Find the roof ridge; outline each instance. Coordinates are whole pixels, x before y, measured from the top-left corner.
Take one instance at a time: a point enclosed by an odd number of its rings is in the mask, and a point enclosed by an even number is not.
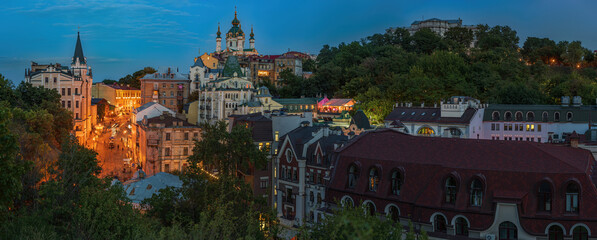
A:
[[[541,145],[537,144],[533,143],[533,144],[527,142],[527,143],[524,144],[529,144],[535,148],[548,155],[554,159],[560,162],[563,162],[574,169],[581,170],[579,171],[584,172],[587,170],[585,169],[580,169],[575,166],[574,166],[568,162],[563,160],[564,158],[560,158],[546,151],[541,147],[538,147]],[[553,146],[556,147],[562,147],[560,146]]]

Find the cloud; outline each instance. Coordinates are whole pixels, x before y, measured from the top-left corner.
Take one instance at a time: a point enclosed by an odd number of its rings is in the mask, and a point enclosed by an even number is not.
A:
[[[199,15],[187,13],[188,5],[195,5],[190,2],[181,2],[177,4],[171,4],[158,3],[140,0],[119,1],[113,0],[106,1],[90,0],[86,1],[76,0],[64,0],[56,2],[39,2],[30,8],[13,8],[12,11],[34,17],[40,17],[47,21],[55,22],[51,26],[76,29],[88,40],[116,41],[137,40],[152,42],[174,43],[182,41],[189,43],[199,40],[198,35],[183,28],[179,21],[186,21],[191,17],[195,17]],[[62,36],[66,38],[72,38],[75,33]],[[180,6],[178,9],[172,6]]]

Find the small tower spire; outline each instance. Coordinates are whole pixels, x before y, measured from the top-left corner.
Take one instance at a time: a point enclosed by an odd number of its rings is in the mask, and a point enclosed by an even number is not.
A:
[[[217,38],[221,38],[220,24],[218,21],[218,25]]]

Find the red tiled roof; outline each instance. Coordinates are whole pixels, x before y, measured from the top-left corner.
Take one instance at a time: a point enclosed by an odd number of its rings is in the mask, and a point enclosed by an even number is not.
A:
[[[334,171],[326,193],[326,202],[332,202],[346,195],[352,197],[355,203],[366,200],[372,200],[380,214],[389,203],[397,205],[401,209],[400,217],[410,216],[417,221],[428,222],[433,213],[440,212],[448,216],[448,221],[458,214],[465,215],[471,223],[470,229],[485,230],[492,224],[495,213],[494,202],[518,203],[520,219],[525,231],[537,235],[543,235],[547,225],[556,220],[569,230],[571,226],[581,221],[593,229],[597,228],[597,189],[591,179],[591,173],[595,160],[589,151],[570,147],[530,142],[422,137],[412,136],[389,129],[363,133],[345,146],[336,151],[337,156]],[[546,179],[553,184],[553,199],[552,211],[548,218],[537,216],[537,194],[538,184]],[[581,186],[580,211],[577,215],[564,214],[564,191],[570,181],[578,182]],[[481,180],[484,186],[483,205],[473,208],[469,205],[471,180],[476,178]],[[457,180],[457,188],[456,203],[447,205],[444,201],[443,185],[446,177],[453,175]],[[404,178],[402,188],[399,196],[392,195],[389,190],[391,186],[390,177],[394,169],[402,169]],[[380,180],[377,192],[369,192],[367,186],[367,177],[372,166],[379,167]],[[354,163],[359,166],[357,183],[354,189],[347,189],[346,184],[349,166]]]

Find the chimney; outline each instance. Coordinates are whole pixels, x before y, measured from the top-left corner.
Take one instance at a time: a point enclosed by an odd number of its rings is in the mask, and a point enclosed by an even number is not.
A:
[[[573,132],[569,137],[570,142],[570,146],[573,148],[578,148],[579,141],[580,137],[576,132],[577,131],[573,131]]]
[[[570,97],[568,96],[562,96],[561,99],[561,106],[568,106],[570,103]]]

